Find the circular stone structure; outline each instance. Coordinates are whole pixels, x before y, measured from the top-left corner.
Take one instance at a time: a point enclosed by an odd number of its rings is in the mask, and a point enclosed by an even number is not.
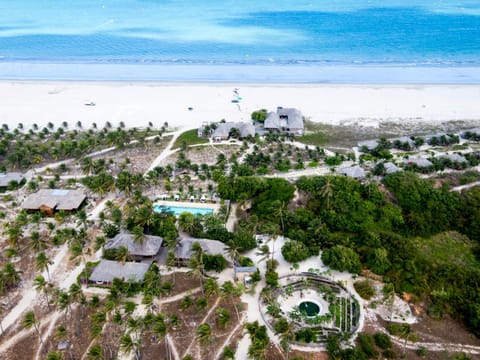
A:
[[[321,312],[322,308],[320,304],[319,305],[316,301],[309,299],[305,300],[302,300],[298,305],[299,310],[301,313],[305,313],[308,317],[313,317],[318,316]]]
[[[329,335],[351,335],[357,331],[360,323],[360,305],[343,284],[321,275],[310,272],[304,272],[299,274],[292,274],[280,277],[278,286],[274,288],[264,288],[259,299],[260,313],[267,326],[273,331],[277,322],[283,318],[291,324],[295,336],[288,342],[295,346],[304,346],[306,342],[313,351],[323,351]]]

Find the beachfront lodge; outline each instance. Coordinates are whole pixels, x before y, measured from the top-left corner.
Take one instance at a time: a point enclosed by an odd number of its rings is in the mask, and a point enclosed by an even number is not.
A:
[[[186,267],[189,263],[194,254],[191,249],[194,242],[198,242],[205,254],[210,255],[222,255],[228,262],[228,256],[226,252],[225,244],[219,241],[215,240],[206,239],[186,238],[182,238],[178,243],[175,249],[174,253],[175,259],[174,258],[175,266],[180,267]]]
[[[302,136],[303,135],[304,129],[304,119],[302,113],[298,109],[292,108],[287,108],[277,107],[277,112],[269,112],[264,123],[264,129],[273,132],[285,133]]]
[[[107,286],[111,285],[114,279],[117,278],[126,282],[142,282],[151,264],[132,262],[125,262],[125,263],[103,259],[94,269],[89,277],[88,282],[91,284]]]
[[[231,137],[236,137],[241,139],[255,136],[255,128],[253,124],[246,122],[219,122],[221,123],[207,124],[203,124],[198,130],[198,137],[210,137],[216,142],[227,140]]]
[[[22,204],[22,208],[29,211],[41,211],[48,215],[52,215],[57,211],[63,210],[68,212],[77,210],[81,207],[87,197],[84,192],[80,190],[58,189],[42,189],[28,196]]]
[[[111,239],[105,244],[104,248],[105,252],[118,250],[121,246],[127,248],[128,254],[128,259],[132,261],[151,263],[157,259],[159,255],[163,241],[161,237],[149,235],[144,235],[141,242],[135,240],[133,235],[125,232],[121,232]]]
[[[13,184],[17,185],[23,183],[25,178],[23,174],[15,172],[8,172],[6,173],[0,173],[0,189],[4,189],[8,188]]]
[[[358,166],[351,166],[353,167],[349,167],[338,169],[337,172],[338,174],[353,178],[358,180],[362,179],[366,177],[365,171],[362,167]]]

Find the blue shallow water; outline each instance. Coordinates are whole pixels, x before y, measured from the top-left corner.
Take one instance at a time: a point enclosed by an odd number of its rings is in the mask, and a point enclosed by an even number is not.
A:
[[[154,211],[157,212],[171,212],[176,216],[178,216],[184,212],[190,213],[194,215],[206,215],[213,214],[213,209],[203,208],[190,207],[172,206],[154,206]]]
[[[416,1],[372,0],[367,3],[352,0],[324,1],[287,0],[244,2],[236,0],[175,0],[165,1],[143,0],[72,0],[60,3],[47,0],[3,0],[0,4],[0,78],[13,78],[170,80],[235,81],[278,81],[319,82],[352,82],[368,80],[375,68],[390,68],[394,70],[380,72],[380,82],[412,82],[409,77],[424,79],[428,82],[439,82],[435,68],[451,69],[444,74],[445,82],[476,83],[480,64],[480,2],[469,0],[420,0]],[[168,66],[183,66],[184,71],[173,77]],[[60,73],[51,72],[50,64],[63,64]],[[258,69],[268,69],[272,80],[266,79]],[[293,66],[289,78],[285,78],[284,66]],[[316,75],[322,69],[331,75]],[[258,66],[257,70],[247,71],[249,66]],[[411,77],[412,68],[418,74]],[[425,75],[436,73],[430,79]],[[124,73],[127,64],[129,71]]]

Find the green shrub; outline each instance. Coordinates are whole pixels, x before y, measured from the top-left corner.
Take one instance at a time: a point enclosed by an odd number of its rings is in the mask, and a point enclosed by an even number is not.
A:
[[[272,287],[277,287],[278,285],[278,280],[279,276],[277,272],[275,271],[267,271],[265,275],[265,278],[266,284]]]
[[[265,109],[262,109],[252,112],[251,117],[252,120],[263,123],[266,119],[267,115],[267,110]]]
[[[373,336],[369,334],[364,333],[360,333],[358,336],[358,341],[361,348],[368,358],[374,358],[378,357],[378,353],[376,349],[375,348],[375,342]]]
[[[309,343],[314,342],[316,342],[316,336],[314,332],[309,328],[305,328],[300,330],[295,333],[295,340],[299,342]]]
[[[388,349],[383,352],[383,357],[387,359],[394,359],[396,358],[396,354],[393,350],[389,349]]]
[[[223,350],[222,355],[223,359],[227,360],[228,359],[234,359],[235,355],[235,352],[229,346],[225,346]]]
[[[423,346],[419,347],[416,351],[416,354],[421,357],[423,357],[427,356],[428,352],[427,348],[426,348]]]
[[[381,332],[376,332],[374,335],[374,339],[377,346],[382,349],[384,350],[389,349],[393,346],[392,345],[391,339],[389,335]]]
[[[374,288],[368,280],[363,280],[365,281],[358,281],[354,283],[354,287],[357,292],[363,299],[370,300],[375,294],[375,290]]]
[[[388,331],[391,335],[396,336],[400,334],[402,330],[402,324],[398,323],[391,323],[387,325],[387,329]]]
[[[243,256],[239,256],[238,261],[240,265],[240,266],[247,267],[254,266],[254,263],[252,259],[248,257]]]
[[[333,269],[341,271],[347,271],[353,273],[359,273],[361,269],[360,259],[358,254],[351,248],[340,245],[336,245],[331,248],[324,250],[322,253],[322,260],[325,264]]]
[[[281,252],[286,261],[293,263],[297,263],[303,261],[309,257],[309,252],[307,248],[304,244],[300,242],[295,240],[291,240],[286,242],[282,247]]]

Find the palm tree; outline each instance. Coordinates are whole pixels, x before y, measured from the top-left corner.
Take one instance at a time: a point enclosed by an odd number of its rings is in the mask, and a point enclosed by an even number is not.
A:
[[[410,337],[413,333],[413,332],[410,325],[408,324],[402,324],[400,336],[405,340],[403,347],[403,354],[405,354],[406,350],[407,343]]]
[[[70,302],[73,304],[77,303],[80,304],[83,313],[84,306],[86,305],[86,298],[84,294],[83,293],[81,286],[77,283],[73,283],[70,287],[68,293],[70,298]]]
[[[48,294],[49,283],[48,283],[42,275],[39,275],[34,278],[33,283],[34,286],[37,291],[41,291],[44,293],[46,302],[47,302],[48,309],[51,310]]]
[[[255,322],[246,324],[245,327],[250,337],[251,341],[251,345],[249,347],[248,352],[248,356],[256,360],[262,360],[266,359],[266,352],[270,341],[267,334],[266,327],[264,326],[260,326],[256,320]]]
[[[85,230],[87,227],[87,215],[84,209],[81,210],[77,211],[76,215],[75,215],[77,219],[77,224],[78,226],[82,226]]]
[[[231,301],[236,313],[237,319],[240,322],[240,318],[239,313],[234,301],[234,297],[239,297],[242,293],[242,288],[239,286],[235,286],[231,281],[227,281],[221,286],[220,290],[221,296],[224,298],[230,297]]]
[[[390,321],[392,320],[394,307],[393,307],[395,300],[395,289],[393,284],[392,283],[388,283],[384,285],[382,289],[383,299],[382,299],[384,304],[386,304],[388,309],[389,309],[390,315]]]
[[[125,263],[129,258],[128,248],[125,246],[120,246],[119,248],[115,249],[115,260],[122,262],[122,264],[126,264]]]
[[[95,168],[93,159],[90,157],[84,157],[82,160],[81,165],[83,174],[87,175],[92,174]]]
[[[204,270],[204,266],[202,260],[195,257],[192,257],[189,262],[189,269],[190,269],[187,273],[188,275],[198,279],[199,280],[202,293],[203,296],[204,292],[203,282]]]
[[[333,195],[333,190],[331,182],[331,177],[327,176],[325,182],[320,191],[320,195],[326,202],[326,207],[328,211],[330,208],[330,200]]]
[[[212,332],[211,327],[209,324],[203,323],[198,326],[196,333],[196,337],[200,343],[201,345],[205,345],[209,344],[212,340]]]
[[[262,245],[256,253],[257,256],[260,256],[260,259],[258,259],[258,262],[267,261],[270,256],[270,250],[268,246],[269,245]]]
[[[142,330],[144,325],[143,320],[142,318],[138,318],[130,317],[127,319],[127,323],[128,333],[134,333],[139,345],[140,345],[141,335]]]
[[[282,346],[282,347],[286,353],[286,360],[290,359],[289,358],[290,348],[290,343],[294,338],[295,334],[295,330],[293,322],[285,320],[285,325],[278,334],[280,335],[280,342]]]
[[[65,323],[67,320],[68,312],[69,312],[71,304],[71,298],[68,292],[62,291],[60,291],[58,295],[57,301],[56,304],[59,309],[65,311]]]
[[[158,314],[154,317],[152,329],[152,333],[155,335],[159,342],[163,340],[164,341],[165,351],[168,359],[170,359],[169,350],[169,348],[167,342],[167,336],[166,336],[169,330],[169,328],[165,322],[165,318],[162,314]]]
[[[217,321],[218,325],[223,328],[225,329],[227,327],[231,317],[230,312],[229,310],[221,307],[220,307],[216,309]]]
[[[17,222],[14,223],[8,226],[7,233],[9,245],[12,247],[16,247],[17,246],[19,241],[23,234],[23,231],[20,224]]]
[[[187,274],[194,277],[198,278],[200,282],[200,286],[202,291],[202,295],[204,295],[203,284],[204,269],[203,258],[204,252],[199,242],[194,242],[191,246],[191,250],[194,256],[190,259],[189,266],[190,270]]]
[[[236,268],[237,264],[237,260],[240,256],[240,248],[236,243],[235,241],[229,241],[227,244],[226,250],[227,254],[230,258],[232,261],[234,272],[234,280],[237,280]]]
[[[103,355],[103,351],[101,345],[97,344],[96,344],[92,346],[91,346],[87,354],[87,359],[90,360],[101,360],[105,359]]]
[[[281,223],[281,230],[283,236],[285,230],[284,225],[284,215],[286,210],[286,206],[285,202],[281,201],[275,201],[274,204],[273,215],[278,218],[280,218]]]
[[[62,360],[63,358],[63,357],[62,353],[53,351],[48,353],[45,359],[48,360]]]
[[[40,329],[39,328],[40,324],[34,312],[30,311],[25,314],[23,319],[22,324],[24,328],[29,329],[34,328],[39,338],[42,348],[44,344],[40,333]]]
[[[138,341],[134,340],[129,333],[128,335],[123,335],[120,339],[120,350],[127,355],[130,355],[133,351],[136,360],[139,360],[140,358],[139,345]]]
[[[9,287],[17,285],[20,280],[21,280],[20,275],[22,273],[21,271],[17,271],[14,264],[12,263],[6,263],[3,267],[2,272],[1,270],[2,276],[2,280],[5,286]]]
[[[30,249],[36,252],[43,250],[46,248],[46,245],[44,241],[41,237],[39,232],[34,231],[34,232],[31,233],[30,238],[30,243],[29,245]]]
[[[203,286],[205,295],[208,297],[212,295],[214,295],[218,294],[219,290],[219,286],[217,280],[213,278],[207,278],[205,281]]]
[[[145,205],[138,208],[135,213],[135,224],[144,227],[146,227],[148,231],[148,229],[151,225],[154,219],[154,214],[152,204],[149,200]]]
[[[193,214],[186,212],[182,212],[184,213],[181,213],[178,219],[178,224],[181,229],[190,234],[192,234],[192,233],[195,228],[195,217]]]
[[[48,278],[49,283],[51,280],[49,272],[49,265],[53,264],[53,263],[47,256],[44,252],[39,252],[41,253],[38,253],[35,259],[35,263],[37,271],[46,271]]]
[[[133,227],[131,231],[132,233],[134,242],[141,244],[143,244],[145,237],[144,231],[142,226],[138,225],[137,225]]]

